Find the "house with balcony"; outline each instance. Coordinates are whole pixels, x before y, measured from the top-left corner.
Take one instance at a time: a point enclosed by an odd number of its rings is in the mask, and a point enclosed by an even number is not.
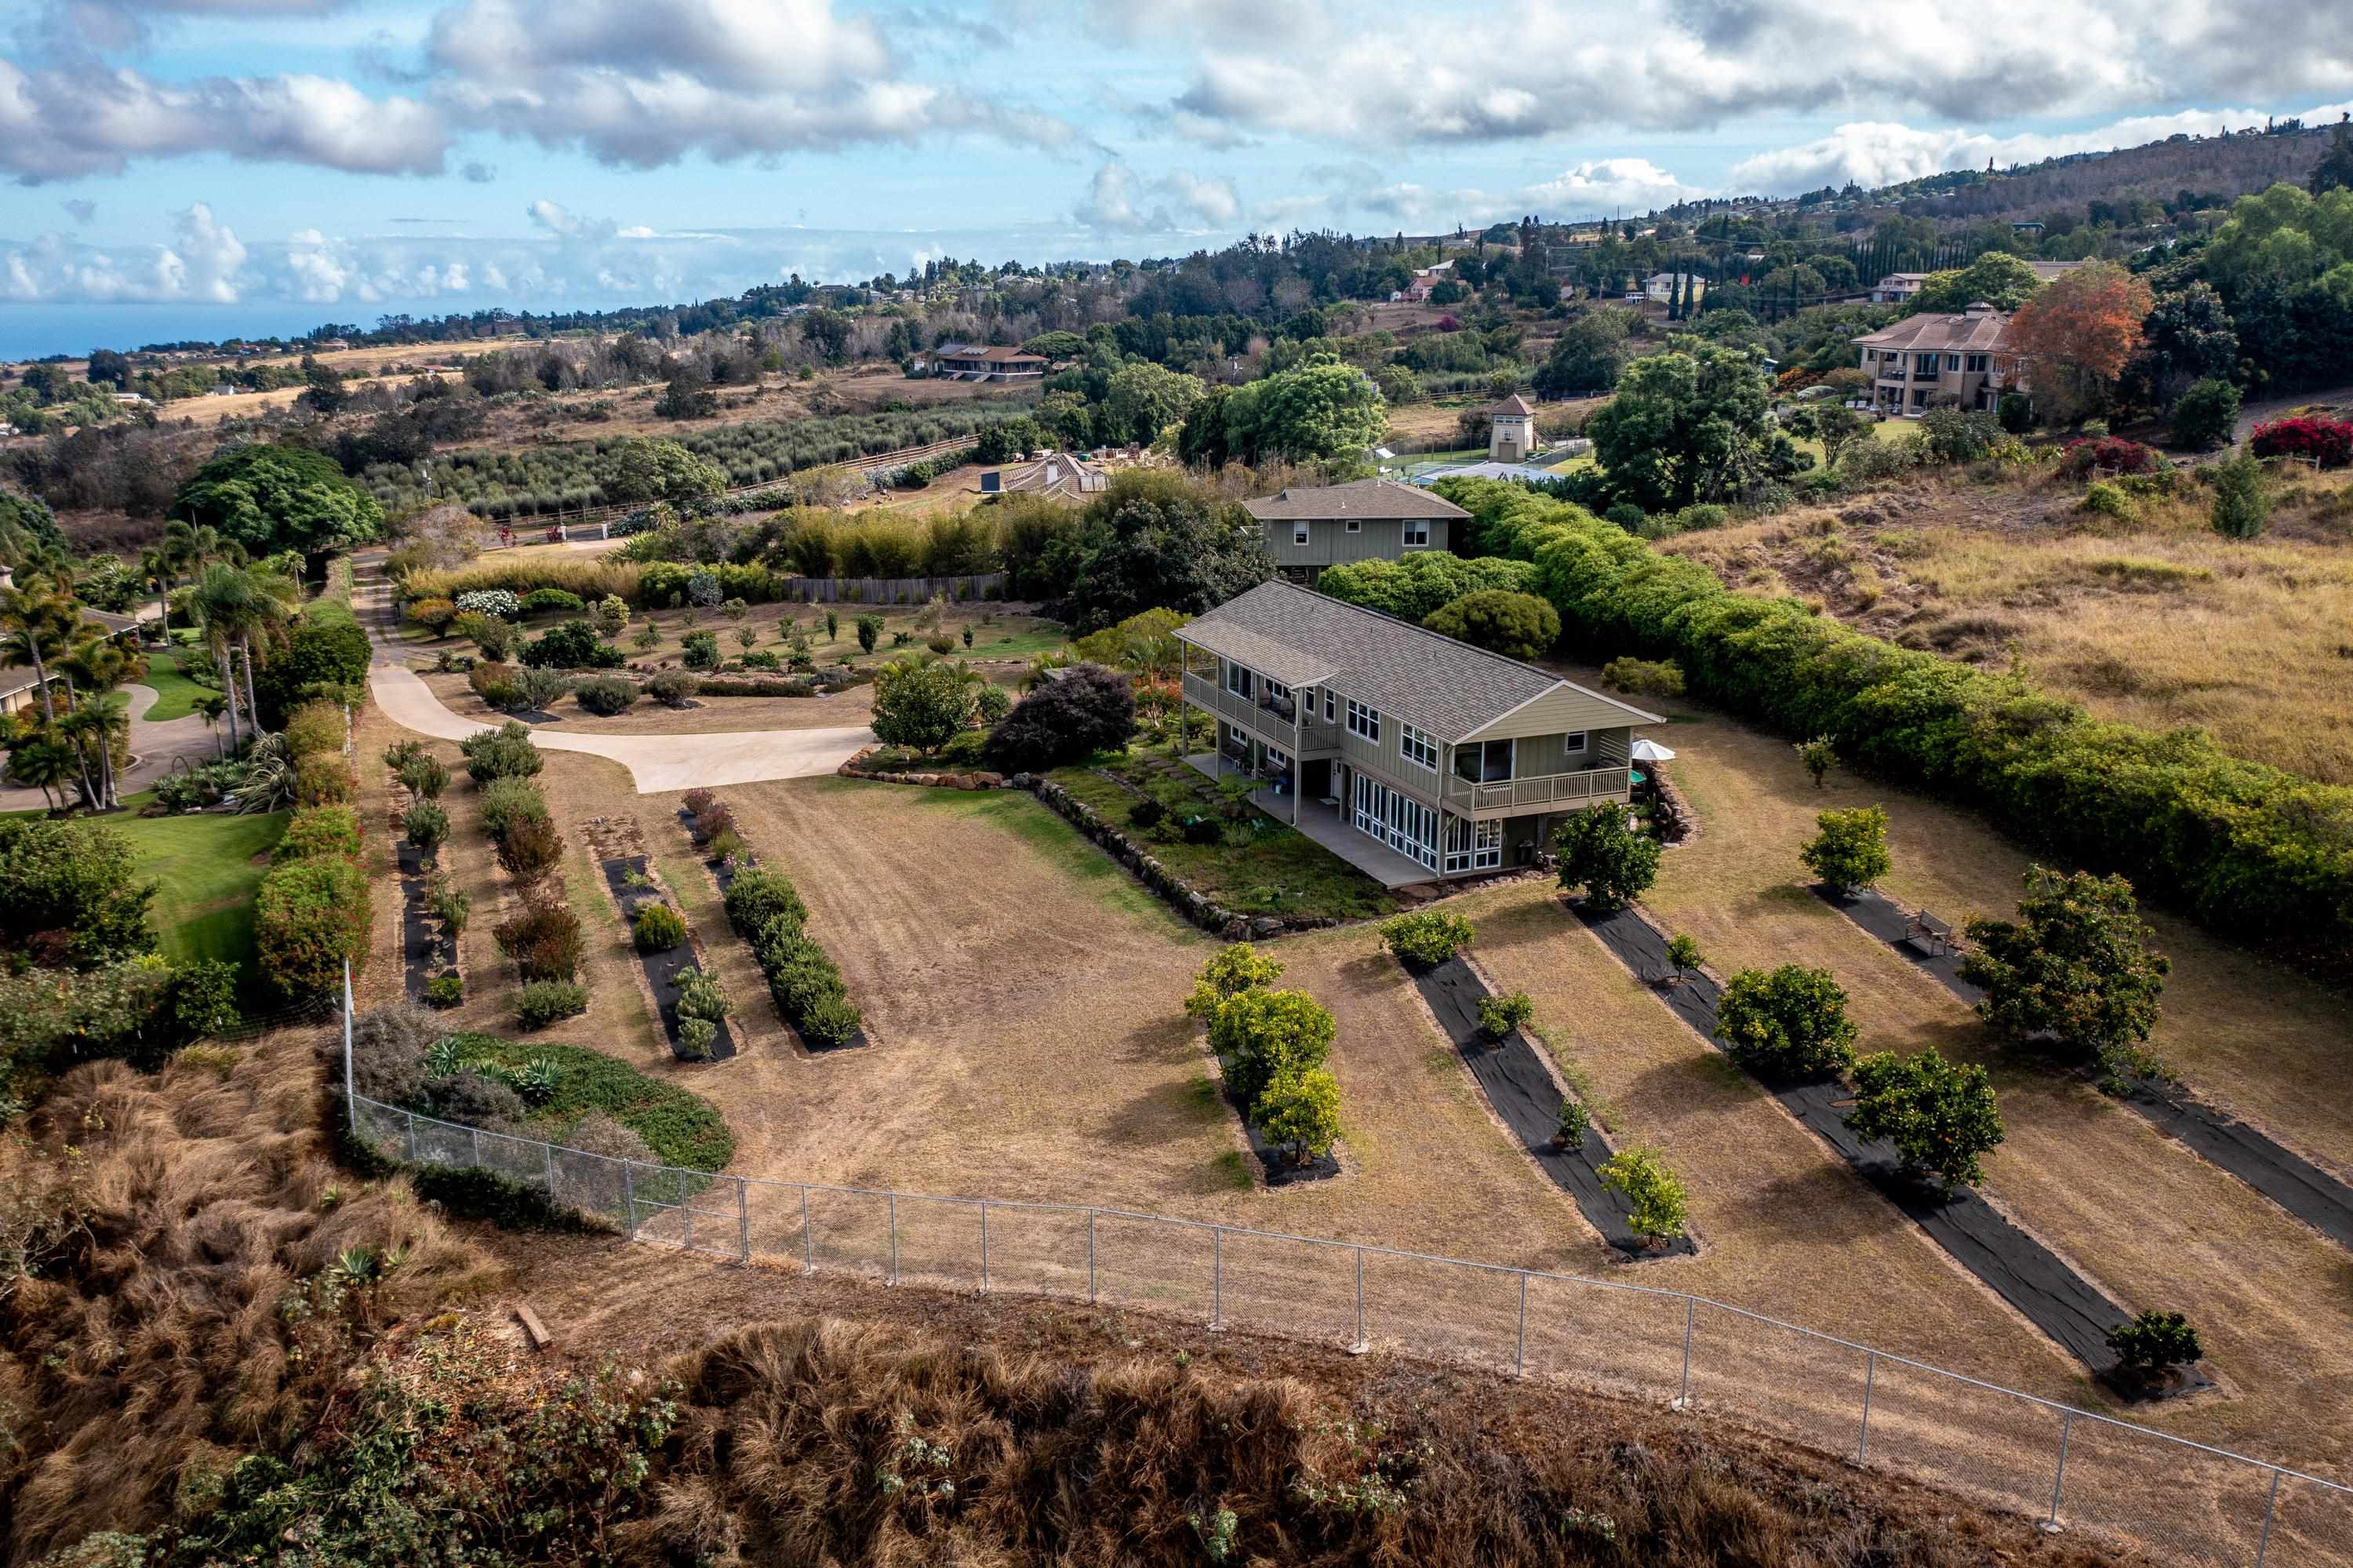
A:
[[[2004,391],[2023,386],[2015,355],[2005,351],[2003,340],[2011,318],[1986,304],[1975,303],[1958,315],[1921,314],[1905,318],[1880,331],[1851,340],[1859,349],[1861,367],[1872,377],[1871,401],[1885,416],[1918,418],[1942,395],[1948,395],[1956,407],[1992,409]]]
[[[1268,552],[1284,578],[1311,587],[1326,567],[1369,559],[1398,560],[1413,552],[1450,548],[1452,529],[1469,519],[1469,513],[1429,491],[1388,480],[1368,480],[1320,487],[1293,486],[1272,496],[1247,499],[1242,504],[1261,525]]]
[[[1279,580],[1263,584],[1184,625],[1176,634],[1186,652],[1179,736],[1194,766],[1216,778],[1241,772],[1260,781],[1252,801],[1389,886],[1470,876],[1530,863],[1564,815],[1602,802],[1626,803],[1638,779],[1631,748],[1637,727],[1666,722],[1657,715],[1398,619]]]

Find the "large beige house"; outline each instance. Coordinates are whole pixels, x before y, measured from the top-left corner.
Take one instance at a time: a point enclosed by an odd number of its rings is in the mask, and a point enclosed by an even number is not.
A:
[[[1180,717],[1187,736],[1206,736],[1215,747],[1190,759],[1213,776],[1240,770],[1264,781],[1253,800],[1389,885],[1474,874],[1531,863],[1564,814],[1630,798],[1634,729],[1663,719],[1531,666],[1283,581],[1268,582],[1190,621],[1176,633],[1187,651]]]
[[[1905,318],[1880,331],[1852,339],[1860,353],[1860,366],[1872,376],[1871,399],[1883,415],[1917,418],[1941,395],[1948,395],[1961,408],[1991,409],[2004,390],[2023,386],[2015,355],[2004,352],[2003,338],[2011,318],[1984,304],[1974,304],[1958,315],[1921,314]]]
[[[1291,581],[1312,587],[1326,567],[1370,559],[1397,560],[1418,551],[1450,548],[1452,527],[1469,518],[1469,513],[1429,491],[1392,481],[1370,480],[1321,487],[1290,487],[1272,496],[1249,499],[1242,503],[1262,527],[1266,546],[1279,571]]]

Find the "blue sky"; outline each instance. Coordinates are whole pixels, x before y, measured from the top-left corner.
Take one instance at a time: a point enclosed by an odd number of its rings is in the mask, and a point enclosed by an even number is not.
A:
[[[1927,0],[1876,10],[1813,0],[1642,0],[1602,5],[1367,5],[1354,0],[0,0],[0,355],[86,349],[98,332],[142,341],[491,306],[561,308],[728,293],[788,273],[847,280],[944,255],[1031,260],[1179,253],[1259,229],[1427,230],[1533,211],[1553,218],[1646,209],[1685,196],[1869,183],[2299,113],[2335,113],[2353,94],[2353,35],[2325,5],[2249,0]]]

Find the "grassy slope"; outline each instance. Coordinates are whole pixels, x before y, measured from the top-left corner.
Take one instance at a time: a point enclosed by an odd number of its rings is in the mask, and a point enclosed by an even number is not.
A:
[[[195,704],[212,690],[189,679],[184,672],[182,659],[195,656],[176,649],[153,651],[149,655],[148,674],[138,683],[158,691],[160,700],[142,716],[147,723],[161,723],[184,717],[196,711]]]
[[[174,959],[217,959],[249,968],[253,960],[252,897],[267,866],[264,858],[286,831],[288,812],[240,816],[216,815],[111,819],[107,824],[128,838],[139,853],[142,873],[159,885],[151,913],[162,952]]]

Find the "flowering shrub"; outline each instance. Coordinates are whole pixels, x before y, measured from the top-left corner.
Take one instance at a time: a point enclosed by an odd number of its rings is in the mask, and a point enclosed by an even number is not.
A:
[[[2125,438],[2104,436],[2094,439],[2079,439],[2066,443],[2063,469],[2072,478],[2081,478],[2094,472],[2112,474],[2141,474],[2156,471],[2162,461],[2153,449]]]
[[[2255,429],[2250,446],[2257,457],[2287,456],[2315,459],[2322,468],[2353,467],[2353,422],[2310,418],[2296,418],[2276,421]]]
[[[459,594],[454,601],[459,613],[473,613],[498,619],[512,619],[520,613],[521,602],[513,592],[501,588],[471,589]]]

